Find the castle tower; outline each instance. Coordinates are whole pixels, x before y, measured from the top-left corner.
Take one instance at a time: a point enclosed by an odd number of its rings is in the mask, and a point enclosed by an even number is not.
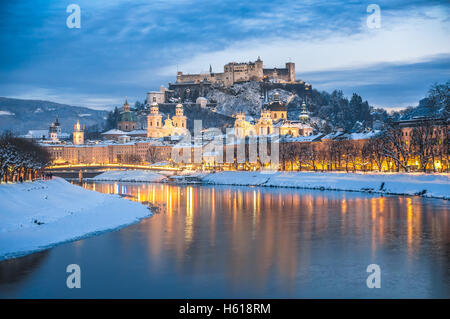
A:
[[[150,109],[150,113],[147,117],[147,137],[161,137],[162,120],[162,116],[159,112],[159,107],[157,102],[156,101],[156,97],[154,97]]]
[[[291,82],[295,82],[295,63],[291,62],[287,62],[289,63],[286,63],[286,69],[288,69],[289,78],[288,81]]]
[[[77,119],[77,123],[74,125],[73,136],[73,144],[75,145],[79,145],[84,144],[84,124],[81,128],[81,126],[78,120]]]
[[[173,118],[172,120],[175,127],[184,129],[186,128],[187,120],[186,116],[184,116],[184,108],[182,104],[180,99],[179,102],[176,106],[176,114]]]

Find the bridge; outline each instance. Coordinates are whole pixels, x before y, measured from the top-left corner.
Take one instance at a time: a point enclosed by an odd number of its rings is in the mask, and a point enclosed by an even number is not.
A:
[[[159,171],[178,171],[182,168],[175,168],[168,165],[149,165],[127,164],[68,164],[47,166],[44,171],[48,173],[65,178],[77,178],[81,171],[82,177],[93,177],[102,173],[109,170],[134,169],[142,170]]]

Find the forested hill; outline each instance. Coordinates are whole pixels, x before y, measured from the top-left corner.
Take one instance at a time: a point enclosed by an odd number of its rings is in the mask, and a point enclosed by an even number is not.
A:
[[[430,89],[426,97],[419,102],[418,106],[408,108],[402,111],[389,114],[385,109],[373,107],[369,103],[356,93],[349,97],[345,96],[341,90],[335,90],[330,93],[324,91],[312,90],[307,102],[312,124],[316,129],[326,133],[338,129],[343,129],[350,132],[358,132],[368,129],[379,129],[386,121],[391,120],[407,119],[418,116],[449,117],[449,106],[450,96],[449,92],[450,82],[443,84],[434,84]],[[229,116],[238,112],[243,112],[255,118],[259,117],[261,109],[261,98],[263,94],[257,82],[249,82],[235,85],[232,89],[224,90],[220,88],[213,88],[206,97],[211,101],[217,103],[218,112]],[[298,119],[301,109],[302,99],[294,92],[282,89],[268,91],[269,99],[273,97],[275,91],[279,93],[280,99],[286,103],[288,108],[288,118],[292,120]]]
[[[62,104],[48,101],[36,100],[28,100],[0,97],[0,131],[11,130],[15,133],[22,134],[26,133],[30,130],[35,129],[48,129],[49,125],[58,117],[62,127],[62,131],[68,133],[72,132],[73,125],[79,120],[87,127],[96,125],[100,127],[104,124],[108,111],[93,110],[89,108]]]

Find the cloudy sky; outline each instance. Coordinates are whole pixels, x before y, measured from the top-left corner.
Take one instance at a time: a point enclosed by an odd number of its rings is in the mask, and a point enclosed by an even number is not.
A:
[[[416,104],[426,93],[431,84],[450,80],[450,1],[395,1],[344,1],[260,0],[256,1],[214,0],[113,0],[72,0],[66,1],[16,0],[0,2],[0,96],[47,100],[97,108],[110,107],[121,103],[126,95],[130,101],[145,100],[145,93],[175,80],[176,71],[195,73],[208,70],[210,63],[216,72],[222,72],[224,64],[231,61],[240,62],[254,60],[260,55],[266,67],[281,66],[288,60],[296,62],[296,76],[320,90],[342,89],[347,96],[357,92],[372,105],[388,108],[397,108]],[[66,26],[67,6],[73,2],[81,7],[81,29],[70,29]],[[369,28],[367,6],[373,2],[381,8],[381,28]]]

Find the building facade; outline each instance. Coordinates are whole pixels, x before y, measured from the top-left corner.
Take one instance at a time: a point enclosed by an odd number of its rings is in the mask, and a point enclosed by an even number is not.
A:
[[[308,136],[313,134],[313,128],[308,123],[309,117],[306,108],[306,104],[303,102],[302,110],[299,121],[292,121],[287,119],[287,107],[279,98],[279,94],[275,92],[273,101],[262,107],[260,118],[253,124],[247,121],[244,113],[237,113],[234,127],[236,136],[241,138],[253,135],[269,135],[277,132],[281,135],[289,135],[293,137],[302,136]]]
[[[177,104],[175,114],[172,118],[168,117],[164,120],[164,125],[163,122],[163,115],[159,111],[159,106],[154,97],[154,101],[150,104],[150,113],[147,117],[147,137],[157,138],[161,137],[179,135],[184,135],[189,133],[187,126],[187,118],[184,114],[184,106],[180,103]]]

